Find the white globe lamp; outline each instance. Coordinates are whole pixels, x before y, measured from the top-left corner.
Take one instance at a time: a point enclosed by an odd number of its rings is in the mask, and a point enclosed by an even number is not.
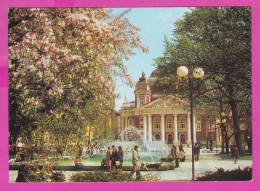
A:
[[[177,73],[179,77],[186,77],[188,74],[188,68],[184,66],[182,66],[177,69]]]
[[[194,69],[194,70],[193,74],[195,78],[201,78],[199,79],[203,78],[204,74],[204,72],[202,68],[198,68]]]

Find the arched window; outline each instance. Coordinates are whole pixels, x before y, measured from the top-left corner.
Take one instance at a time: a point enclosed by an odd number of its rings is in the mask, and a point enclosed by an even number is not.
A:
[[[185,134],[181,134],[180,137],[180,142],[183,144],[187,143],[186,142],[186,138]]]
[[[156,133],[155,138],[158,142],[160,140],[160,136],[161,135],[157,134]]]
[[[144,104],[144,96],[140,96],[139,99],[139,106],[143,106]]]

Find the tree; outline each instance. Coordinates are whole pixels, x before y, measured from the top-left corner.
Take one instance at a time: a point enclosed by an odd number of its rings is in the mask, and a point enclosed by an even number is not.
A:
[[[138,33],[139,29],[130,24],[129,20],[124,17],[128,10],[117,16],[112,16],[111,10],[100,8],[64,8],[22,9],[16,8],[14,9],[9,9],[9,45],[9,110],[10,138],[14,143],[21,132],[30,128],[37,129],[37,121],[46,115],[50,116],[54,113],[61,115],[66,112],[66,107],[70,108],[75,105],[75,113],[85,113],[85,120],[92,120],[103,107],[115,99],[114,86],[114,76],[119,76],[128,84],[132,84],[131,78],[127,73],[127,69],[124,64],[123,60],[134,54],[134,49],[141,49],[147,52],[147,48],[142,44],[141,39]],[[87,114],[84,110],[90,111],[93,105],[100,107]],[[87,104],[91,102],[91,106]]]
[[[176,22],[172,41],[165,39],[165,49],[164,56],[155,59],[155,64],[161,72],[161,75],[172,78],[173,75],[176,75],[177,65],[185,65],[191,68],[201,67],[205,70],[204,87],[204,93],[215,90],[220,91],[223,96],[224,103],[229,104],[232,112],[236,143],[242,155],[243,152],[241,139],[239,109],[251,110],[251,100],[252,90],[251,85],[252,81],[251,64],[251,11],[250,7],[200,7],[191,9],[191,12],[187,12],[182,19]]]

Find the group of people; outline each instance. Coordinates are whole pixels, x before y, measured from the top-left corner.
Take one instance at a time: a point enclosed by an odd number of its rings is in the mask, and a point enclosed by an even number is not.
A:
[[[107,171],[110,172],[114,169],[120,169],[121,174],[122,173],[123,161],[124,156],[124,152],[121,146],[118,147],[118,151],[117,149],[113,144],[112,147],[109,146],[106,153],[106,163]],[[136,172],[136,178],[138,181],[141,177],[140,172],[140,166],[139,161],[140,157],[139,152],[139,147],[136,145],[134,148],[134,150],[132,155],[132,159],[133,169],[132,174],[133,176]]]
[[[185,160],[185,154],[182,144],[180,144],[179,147],[178,147],[174,145],[172,145],[171,152],[169,156],[170,156],[171,159],[172,157],[173,165],[175,168],[179,167],[179,161],[184,162]]]
[[[109,145],[107,152],[106,153],[106,163],[107,171],[111,172],[112,169],[120,169],[121,174],[122,173],[122,169],[123,163],[124,154],[123,150],[121,146],[118,147],[118,151],[117,149],[113,144],[111,148]]]

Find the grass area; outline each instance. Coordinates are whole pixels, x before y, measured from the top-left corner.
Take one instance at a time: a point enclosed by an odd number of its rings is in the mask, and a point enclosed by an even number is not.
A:
[[[252,160],[252,153],[244,153],[244,156],[243,157],[239,157],[238,161],[239,160]],[[218,155],[221,159],[222,160],[233,160],[233,158],[231,158],[231,152],[228,156],[228,154],[218,154]]]

